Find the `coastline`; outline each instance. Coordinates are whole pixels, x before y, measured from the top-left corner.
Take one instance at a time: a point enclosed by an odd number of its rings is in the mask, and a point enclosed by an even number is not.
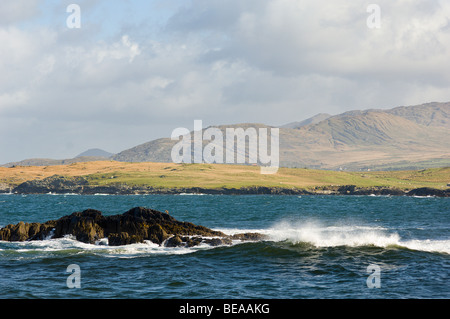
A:
[[[66,194],[89,195],[101,194],[114,195],[138,195],[161,194],[169,195],[192,194],[223,195],[355,195],[414,196],[425,197],[429,196],[440,197],[450,197],[450,188],[444,189],[440,189],[428,187],[424,187],[408,189],[401,189],[394,187],[377,186],[373,187],[359,187],[355,185],[325,186],[319,186],[308,188],[254,186],[237,188],[217,187],[219,188],[196,187],[174,187],[134,186],[123,184],[112,184],[104,186],[92,185],[85,179],[81,177],[72,178],[55,175],[42,180],[33,180],[22,183],[17,186],[13,186],[4,184],[0,188],[0,193],[7,194]]]

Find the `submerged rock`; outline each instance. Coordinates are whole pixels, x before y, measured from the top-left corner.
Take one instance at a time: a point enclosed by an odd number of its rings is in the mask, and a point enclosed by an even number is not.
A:
[[[114,246],[140,243],[148,240],[159,245],[163,244],[167,247],[185,246],[190,247],[204,243],[215,246],[226,244],[231,244],[231,240],[259,240],[264,237],[259,234],[249,233],[230,236],[203,226],[177,220],[168,214],[142,207],[136,207],[120,215],[105,216],[99,211],[91,209],[65,216],[57,220],[53,220],[42,223],[28,223],[20,222],[15,225],[10,224],[0,230],[0,240],[11,241],[42,240],[48,238],[60,238],[70,234],[79,241],[92,244],[104,238],[108,238],[109,245]]]
[[[191,247],[196,246],[200,244],[207,244],[213,246],[228,245],[232,245],[232,240],[231,236],[224,235],[223,237],[206,238],[199,236],[181,236],[175,235],[168,240],[165,244],[166,247]]]

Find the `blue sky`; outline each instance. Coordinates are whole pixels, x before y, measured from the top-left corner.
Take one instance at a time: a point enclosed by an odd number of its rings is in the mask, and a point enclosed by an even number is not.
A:
[[[450,100],[450,23],[450,2],[443,0],[377,0],[381,10],[381,28],[374,29],[367,27],[367,2],[340,0],[155,0],[151,1],[85,0],[76,1],[36,0],[2,0],[0,7],[0,163],[40,157],[53,158],[70,158],[90,148],[100,148],[115,153],[156,138],[168,137],[176,127],[193,128],[193,120],[202,120],[205,126],[248,122],[280,125],[305,119],[319,113],[336,114],[355,109],[382,108]],[[81,29],[67,29],[67,5],[77,3],[81,9]]]
[[[71,4],[77,4],[81,7],[82,25],[85,28],[94,28],[96,32],[90,35],[99,39],[108,39],[122,33],[127,28],[133,28],[146,27],[147,31],[155,31],[164,26],[168,19],[178,7],[185,5],[189,1],[156,1],[152,0],[148,1],[130,0],[110,0],[106,1],[90,0],[75,1],[71,0],[64,1],[58,0],[43,0],[38,2],[34,15],[28,19],[20,21],[15,25],[24,29],[29,29],[45,27],[57,29],[66,29],[66,20],[70,13],[66,13],[67,7]]]

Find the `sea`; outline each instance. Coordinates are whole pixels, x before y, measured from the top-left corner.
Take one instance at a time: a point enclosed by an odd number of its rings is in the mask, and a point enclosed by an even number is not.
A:
[[[63,238],[24,242],[0,242],[0,299],[7,299],[210,299],[436,299],[450,298],[450,198],[393,196],[352,196],[216,195],[189,194],[171,195],[51,195],[12,195],[0,195],[0,227],[20,222],[44,222],[90,208],[102,211],[104,215],[122,214],[131,208],[140,206],[168,212],[177,219],[204,226],[230,234],[245,232],[257,232],[267,235],[264,240],[253,242],[239,242],[215,247],[204,245],[188,248],[183,247],[169,248],[148,242],[122,246],[108,246],[106,238],[95,244],[82,243],[69,236]]]

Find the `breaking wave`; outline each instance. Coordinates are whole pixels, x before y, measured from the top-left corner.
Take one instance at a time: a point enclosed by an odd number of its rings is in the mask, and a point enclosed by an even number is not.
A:
[[[217,229],[223,232],[230,235],[241,232],[258,232],[267,236],[267,240],[277,242],[281,242],[286,241],[295,244],[300,244],[305,243],[318,248],[343,246],[352,247],[370,246],[386,248],[391,247],[396,247],[419,251],[445,253],[450,255],[450,240],[433,240],[427,239],[423,240],[416,239],[404,240],[398,233],[382,227],[354,225],[342,225],[324,226],[319,223],[313,222],[301,223],[303,224],[282,221],[267,229]]]
[[[398,233],[382,227],[352,225],[324,226],[314,223],[307,223],[303,225],[294,225],[284,222],[280,222],[266,232],[271,240],[278,241],[286,240],[295,243],[308,243],[316,247],[328,247],[347,246],[351,247],[368,246],[372,246],[385,248],[390,247],[402,247],[412,250],[445,253],[450,254],[450,240],[421,240],[417,239],[407,240],[402,239]]]
[[[230,235],[247,232],[256,232],[266,235],[264,242],[287,242],[294,245],[303,244],[318,248],[338,247],[342,246],[351,247],[360,247],[369,246],[385,248],[405,248],[410,250],[450,254],[450,240],[412,239],[405,240],[397,233],[382,227],[354,225],[338,225],[326,226],[313,222],[302,223],[302,224],[283,221],[268,228],[258,229],[221,228],[214,229]],[[21,258],[31,258],[35,255],[50,254],[92,254],[105,257],[126,258],[132,258],[149,255],[179,255],[193,253],[199,251],[217,248],[206,244],[202,244],[192,247],[170,247],[160,246],[149,241],[121,246],[109,246],[106,237],[95,244],[89,244],[77,241],[72,235],[56,239],[47,239],[39,241],[21,242],[0,242],[0,255]],[[237,240],[230,244],[221,246],[234,246],[244,242]]]

